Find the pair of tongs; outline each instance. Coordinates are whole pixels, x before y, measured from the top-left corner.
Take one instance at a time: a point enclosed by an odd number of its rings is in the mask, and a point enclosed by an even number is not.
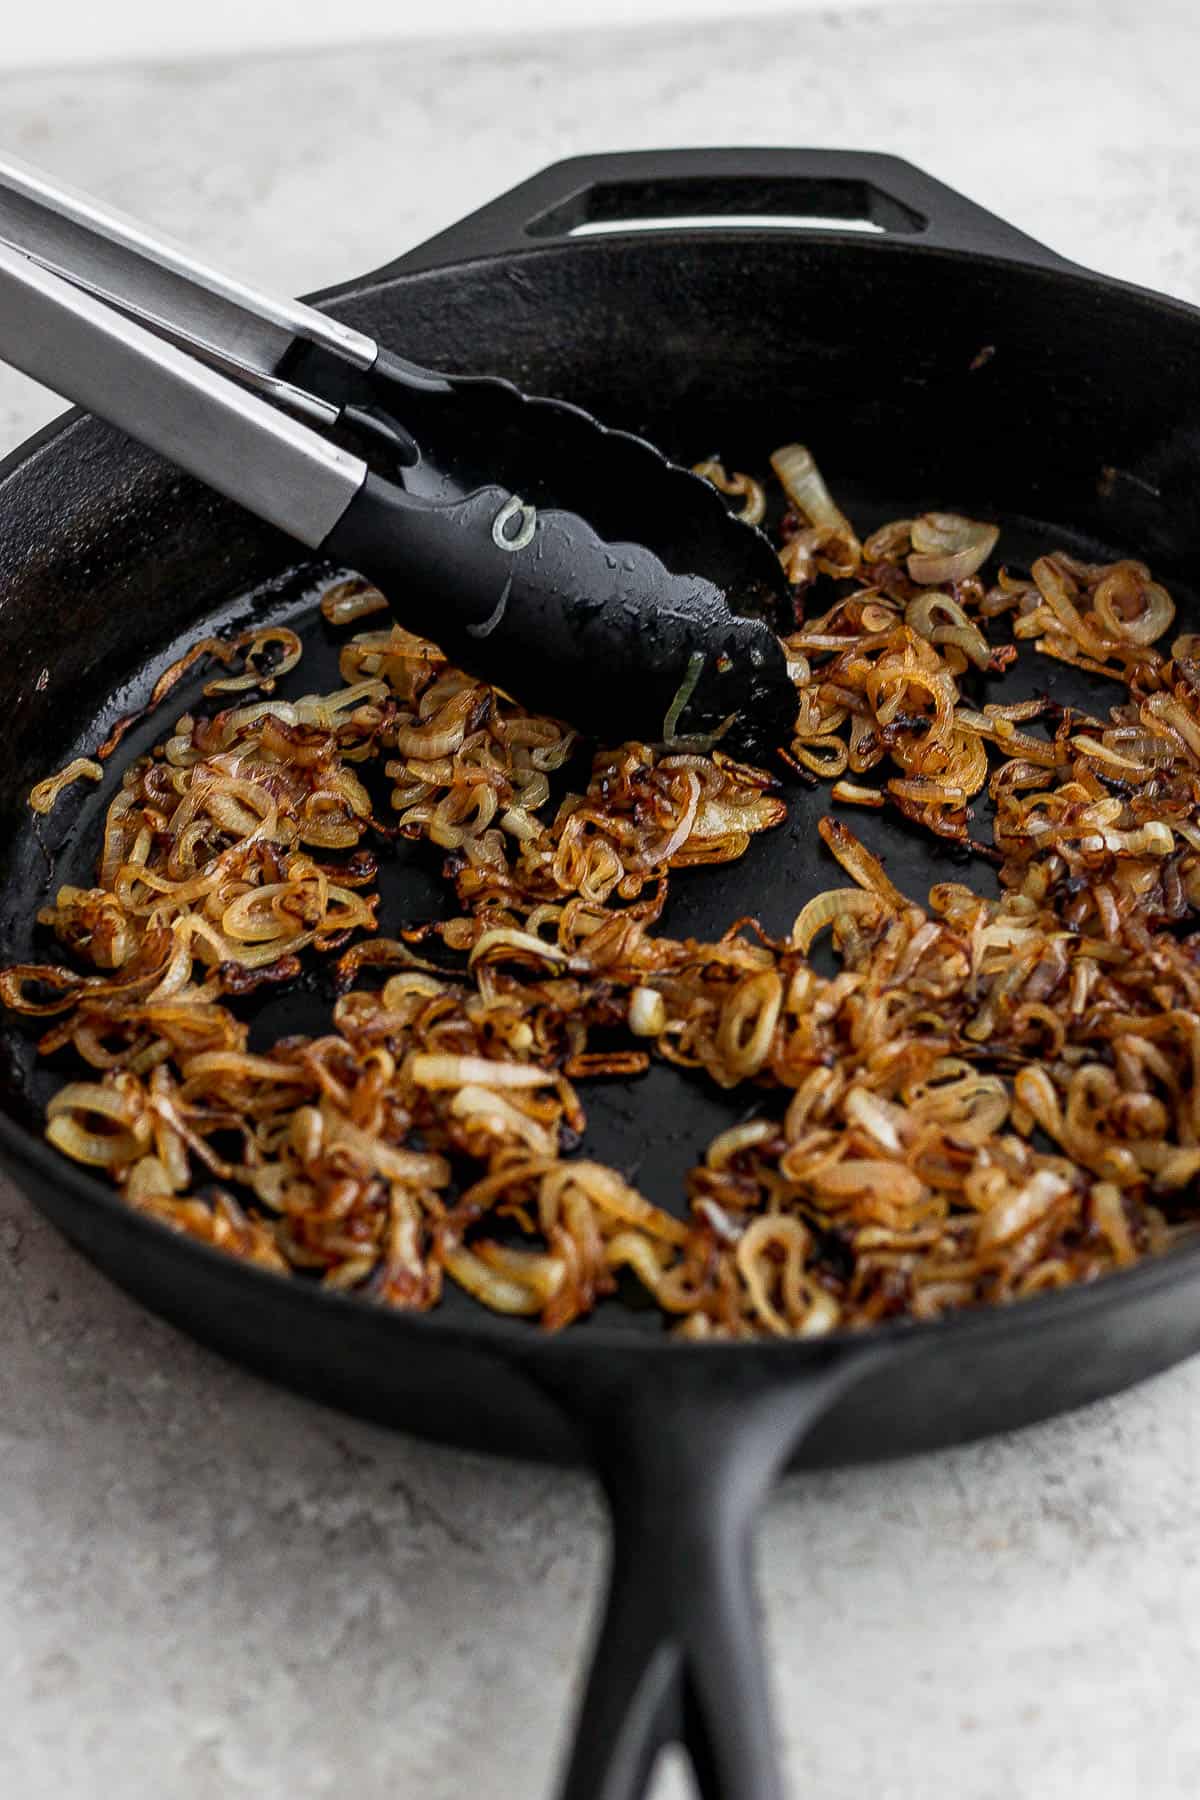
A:
[[[406,628],[434,639],[449,657],[531,707],[561,716],[604,738],[704,744],[720,737],[740,752],[760,750],[785,735],[796,714],[795,693],[774,628],[781,591],[778,559],[763,536],[731,515],[715,490],[630,434],[610,431],[569,403],[527,397],[506,380],[426,371],[302,302],[273,300],[211,269],[136,224],[15,161],[0,158],[0,357],[108,421],[316,552],[376,582]]]

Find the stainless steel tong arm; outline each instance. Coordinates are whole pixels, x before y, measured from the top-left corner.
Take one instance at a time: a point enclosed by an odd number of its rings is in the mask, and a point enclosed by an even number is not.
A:
[[[636,438],[605,432],[583,411],[527,399],[507,382],[441,375],[418,367],[300,304],[274,301],[223,277],[83,197],[0,157],[0,356],[110,422],[301,543],[369,577],[400,605],[406,626],[436,640],[450,659],[542,710],[558,713],[566,703],[580,726],[642,740],[677,729],[707,734],[736,722],[747,749],[783,736],[794,723],[797,696],[767,607],[782,576],[773,550],[727,514],[720,497]],[[664,555],[637,530],[622,530],[624,481],[610,482],[607,515],[596,522],[596,464],[664,483],[664,510],[686,529],[684,549],[672,526]],[[385,435],[406,471],[400,482],[370,471],[338,432],[315,429],[294,415],[301,405],[309,418]],[[530,440],[509,454],[539,482],[537,510],[516,497],[512,460],[497,477],[481,479],[474,463],[495,435]],[[440,459],[389,416],[392,393],[413,396],[425,426],[443,404],[449,452]],[[552,457],[577,465],[565,488],[581,500],[546,498],[539,469]],[[751,602],[742,611],[729,602],[744,591]],[[456,462],[453,444],[466,438],[465,458]],[[599,665],[613,678],[596,684]]]
[[[367,464],[224,375],[9,244],[0,241],[0,356],[39,382],[112,423],[228,497],[313,548],[323,543],[366,481]]]
[[[90,197],[9,156],[0,154],[0,238],[72,282],[172,336],[214,354],[272,392],[288,353],[299,341],[313,344],[359,369],[370,369],[379,351],[373,340],[299,302],[277,299],[204,264],[188,251]]]

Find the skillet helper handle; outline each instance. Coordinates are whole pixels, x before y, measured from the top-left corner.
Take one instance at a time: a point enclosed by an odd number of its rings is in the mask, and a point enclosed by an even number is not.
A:
[[[636,232],[643,221],[679,220],[679,231],[717,228],[723,217],[801,233],[806,229],[850,236],[862,243],[897,236],[924,246],[998,256],[1046,267],[1070,267],[1064,258],[902,158],[865,151],[744,147],[638,151],[584,156],[553,164],[400,258],[384,272],[408,272],[470,257],[506,255],[577,234]],[[688,223],[699,218],[713,223],[695,227]]]
[[[691,1759],[701,1800],[784,1800],[754,1589],[752,1559],[755,1520],[771,1485],[806,1433],[879,1352],[854,1347],[765,1378],[750,1346],[731,1359],[697,1348],[670,1366],[644,1370],[585,1406],[592,1423],[589,1442],[609,1504],[614,1537],[607,1598],[559,1800],[644,1800],[658,1754],[670,1742],[680,1741]]]

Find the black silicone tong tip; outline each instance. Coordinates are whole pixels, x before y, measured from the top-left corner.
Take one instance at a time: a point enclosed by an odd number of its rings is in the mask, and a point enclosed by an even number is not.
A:
[[[532,709],[562,717],[605,742],[666,740],[691,746],[714,740],[737,753],[762,755],[795,722],[796,698],[778,637],[763,619],[735,615],[714,583],[694,575],[675,575],[644,545],[603,540],[588,520],[556,508],[538,511],[496,487],[482,488],[463,499],[430,504],[373,474],[324,545],[324,553],[363,571],[397,602],[405,625],[436,640],[452,661],[494,683]]]
[[[502,485],[537,507],[576,513],[611,543],[635,543],[653,554],[672,575],[700,577],[724,594],[729,609],[740,616],[760,618],[781,629],[786,619],[787,587],[776,552],[762,531],[739,520],[716,489],[637,434],[607,426],[574,402],[527,394],[502,377],[433,374],[383,350],[366,377],[376,402],[398,419],[419,449],[419,457],[398,473],[408,492],[437,500],[461,498],[483,486]]]
[[[0,340],[17,366],[105,418],[301,543],[343,558],[379,582],[402,616],[469,669],[533,705],[611,736],[714,738],[731,726],[761,734],[784,701],[787,671],[771,628],[781,572],[765,541],[728,514],[719,495],[632,435],[606,429],[577,406],[525,397],[508,381],[425,371],[305,306],[260,295],[46,177],[0,159]],[[386,465],[386,476],[342,441],[356,425]]]

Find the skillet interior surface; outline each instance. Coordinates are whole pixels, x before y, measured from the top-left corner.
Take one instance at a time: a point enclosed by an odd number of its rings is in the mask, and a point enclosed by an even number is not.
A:
[[[731,465],[763,472],[770,448],[795,437],[812,445],[838,499],[862,532],[887,519],[936,506],[1000,520],[1002,559],[1019,566],[1051,546],[1091,557],[1142,556],[1174,591],[1181,630],[1194,626],[1200,590],[1190,547],[1200,540],[1200,371],[1196,316],[1180,306],[1064,271],[1029,268],[907,245],[722,232],[696,237],[598,240],[420,275],[376,278],[339,293],[333,310],[384,342],[432,364],[505,373],[529,390],[569,396],[688,462],[715,451]],[[79,420],[11,459],[0,477],[0,698],[9,725],[0,789],[0,952],[6,961],[46,953],[32,917],[62,881],[90,884],[103,811],[127,761],[162,735],[199,688],[182,687],[111,759],[102,789],[77,786],[46,821],[35,823],[24,802],[31,783],[102,740],[115,719],[144,702],[156,677],[195,636],[256,618],[296,623],[307,649],[289,691],[310,692],[335,683],[338,642],[314,613],[321,570],[296,565],[294,547],[90,420]],[[639,1080],[587,1087],[588,1152],[621,1168],[656,1201],[680,1209],[684,1174],[713,1133],[772,1099],[740,1090],[727,1095],[666,1066]],[[755,841],[740,864],[676,876],[664,930],[711,937],[746,913],[781,933],[807,898],[840,878],[815,836],[828,792],[789,786],[789,822]],[[896,822],[854,811],[849,820],[914,898],[941,879],[994,889],[990,871]],[[1030,1347],[992,1407],[979,1410],[980,1369],[949,1386],[903,1447],[1015,1422],[1043,1352]],[[383,865],[385,928],[438,915],[445,903],[433,855],[405,846]],[[35,1067],[30,1030],[5,1024],[0,1107],[21,1135],[32,1132],[54,1077]],[[1041,689],[1060,701],[1105,707],[1120,697],[1113,685],[1029,656],[979,697],[1022,697]],[[261,1003],[254,1028],[261,1039],[326,1023],[330,996],[319,977]],[[202,1291],[216,1259],[132,1220],[127,1228],[147,1245],[143,1270],[162,1257],[203,1272],[176,1314],[206,1336]],[[395,1394],[366,1400],[330,1377],[327,1397],[469,1442],[501,1435],[465,1415],[447,1428],[415,1416]],[[571,1332],[581,1346],[616,1327],[635,1345],[662,1334],[657,1313],[612,1302]],[[63,1165],[58,1196],[39,1196],[78,1237],[80,1203],[95,1205],[96,1183]],[[1163,1312],[1147,1367],[1170,1360],[1200,1339],[1189,1312]],[[1100,1365],[1046,1388],[1042,1412],[1120,1384]],[[311,1369],[243,1343],[249,1361],[322,1392]],[[448,1333],[471,1332],[479,1309],[453,1288],[438,1316]],[[858,1455],[832,1414],[805,1455]],[[872,1453],[891,1449],[885,1395],[879,1394]],[[116,1272],[160,1306],[149,1275]],[[369,1332],[410,1330],[413,1322],[383,1318]],[[533,1331],[513,1326],[526,1357]]]

